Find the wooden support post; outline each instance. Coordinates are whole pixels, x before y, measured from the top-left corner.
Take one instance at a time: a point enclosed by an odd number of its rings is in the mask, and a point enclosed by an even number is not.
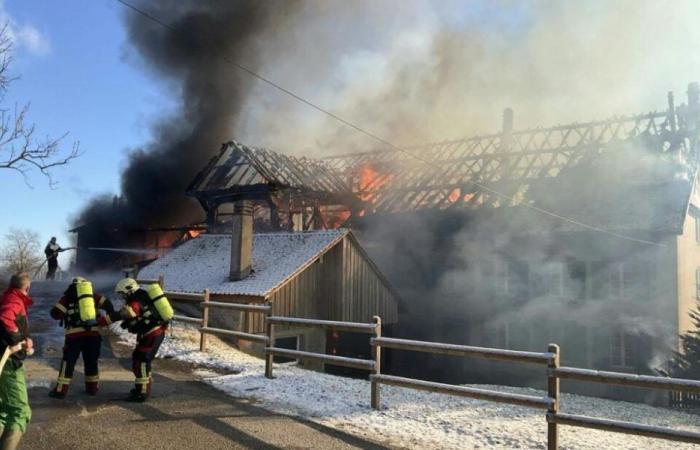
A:
[[[554,400],[551,406],[548,410],[548,414],[556,415],[559,410],[560,388],[560,380],[554,371],[556,369],[560,367],[560,350],[558,344],[549,344],[548,351],[554,355],[548,364],[549,371],[548,376],[548,396]],[[548,433],[547,446],[548,450],[558,450],[558,428],[557,424],[548,421],[547,425],[548,429]]]
[[[206,352],[207,337],[206,333],[201,328],[208,328],[209,308],[208,304],[210,297],[209,290],[205,288],[204,293],[202,318],[202,322],[200,330],[200,352]]]
[[[270,308],[266,314],[265,319],[265,325],[266,335],[268,339],[267,346],[271,348],[275,346],[274,329],[274,325],[269,319],[272,315],[272,305],[269,301],[268,304]],[[273,361],[274,355],[266,350],[265,353],[265,377],[269,379],[273,379]]]
[[[381,346],[377,343],[371,347],[374,363],[374,367],[372,371],[372,375],[377,375],[381,374]],[[371,381],[371,407],[374,409],[380,409],[380,386],[378,382],[373,379]],[[382,327],[381,318],[378,316],[374,316],[373,320],[375,324],[374,338],[380,338],[382,333]]]

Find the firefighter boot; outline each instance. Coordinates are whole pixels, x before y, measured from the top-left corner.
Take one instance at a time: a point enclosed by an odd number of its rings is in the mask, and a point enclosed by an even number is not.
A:
[[[130,390],[129,396],[125,399],[130,402],[137,402],[141,403],[146,401],[150,397],[151,387],[152,381],[149,380],[146,384],[136,384],[134,388]]]
[[[19,430],[5,430],[0,438],[0,450],[16,450],[23,435],[23,433]]]
[[[94,381],[86,381],[85,384],[85,390],[87,394],[93,396],[97,395],[99,388],[98,382]]]
[[[68,391],[69,385],[67,384],[57,384],[55,388],[49,392],[49,396],[56,399],[64,399],[66,396]]]

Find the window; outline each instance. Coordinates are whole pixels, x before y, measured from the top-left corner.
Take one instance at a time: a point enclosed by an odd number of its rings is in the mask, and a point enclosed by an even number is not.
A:
[[[547,262],[533,268],[530,280],[531,292],[534,297],[555,296],[563,296],[563,282],[564,278],[563,273],[563,264],[560,262]]]
[[[625,299],[637,302],[643,301],[649,299],[650,295],[650,283],[651,271],[648,263],[641,261],[623,262],[621,269],[621,289],[620,296]]]
[[[700,267],[699,267],[697,268],[696,269],[695,275],[696,285],[696,294],[695,292],[696,299],[700,300]]]
[[[516,261],[509,261],[506,266],[507,276],[506,293],[510,296],[517,299],[519,301],[526,301],[528,294],[528,278],[529,268],[527,263]]]
[[[591,263],[592,283],[592,287],[591,298],[599,300],[608,298],[610,294],[610,264],[606,261],[596,261]]]
[[[586,262],[573,260],[567,263],[566,295],[572,300],[577,301],[581,301],[585,299],[586,295]]]
[[[635,360],[634,347],[635,347],[634,338],[631,334],[621,330],[617,330],[612,333],[610,340],[610,365],[614,367],[625,368],[630,368],[634,367]]]
[[[690,214],[693,218],[695,226],[695,234],[696,242],[700,243],[700,218],[699,216],[695,214]]]
[[[279,338],[275,339],[275,347],[284,349],[295,350],[299,350],[299,341],[298,336],[287,337]],[[274,356],[272,360],[276,363],[283,363],[288,362],[295,361],[295,359],[281,356]]]

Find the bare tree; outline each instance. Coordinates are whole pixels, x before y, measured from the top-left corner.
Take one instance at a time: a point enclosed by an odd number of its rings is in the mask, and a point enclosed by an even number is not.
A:
[[[38,233],[27,229],[22,229],[12,228],[4,235],[4,241],[0,250],[0,256],[5,273],[29,272],[31,273],[39,268],[44,261],[41,252],[41,248]]]
[[[78,142],[73,143],[72,148],[66,152],[60,147],[68,133],[56,138],[48,137],[40,138],[35,137],[36,129],[35,124],[27,122],[27,114],[30,105],[26,104],[21,107],[8,108],[0,105],[0,169],[8,169],[16,171],[24,177],[25,183],[29,184],[28,175],[33,171],[38,171],[46,177],[50,186],[56,185],[52,176],[52,169],[67,164],[81,154]],[[16,78],[9,73],[9,68],[13,60],[12,51],[13,44],[7,24],[0,28],[0,102],[2,101],[10,85]]]

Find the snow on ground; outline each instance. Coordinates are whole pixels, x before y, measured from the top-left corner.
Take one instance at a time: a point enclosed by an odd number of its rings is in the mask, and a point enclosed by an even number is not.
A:
[[[273,381],[264,377],[264,361],[241,352],[211,336],[208,353],[198,352],[199,335],[194,329],[178,326],[163,344],[158,356],[192,363],[202,367],[194,373],[204,381],[232,396],[255,399],[260,405],[276,412],[294,415],[359,436],[396,447],[429,449],[546,449],[546,426],[544,411],[521,407],[392,387],[382,386],[382,409],[376,412],[370,408],[370,383],[365,380],[351,379],[305,370],[292,363],[275,365]],[[561,402],[562,412],[623,420],[696,431],[700,431],[700,417],[668,409],[569,394],[563,394]],[[696,446],[608,432],[560,426],[560,449],[690,449]],[[485,388],[542,396],[547,393],[533,389],[480,385]],[[224,371],[230,374],[222,375],[213,370]]]

